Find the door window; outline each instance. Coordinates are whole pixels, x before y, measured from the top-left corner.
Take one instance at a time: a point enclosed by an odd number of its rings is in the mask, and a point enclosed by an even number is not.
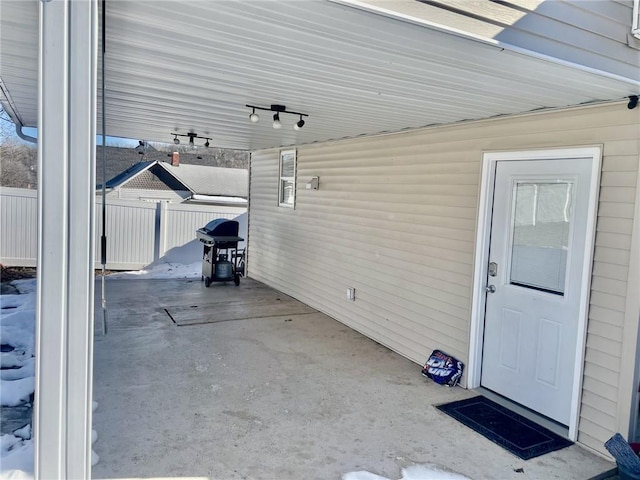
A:
[[[515,182],[513,196],[510,274],[509,279],[511,284],[543,291],[559,295],[564,295],[572,203],[573,181],[557,181],[555,182]]]

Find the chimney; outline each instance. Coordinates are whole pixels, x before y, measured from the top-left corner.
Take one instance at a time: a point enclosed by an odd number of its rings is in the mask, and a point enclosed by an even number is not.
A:
[[[177,167],[180,165],[179,154],[179,152],[173,152],[172,154],[171,161],[171,165]]]

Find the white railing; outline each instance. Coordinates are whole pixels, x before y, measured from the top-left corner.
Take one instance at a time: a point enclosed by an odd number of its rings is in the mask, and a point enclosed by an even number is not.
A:
[[[171,248],[185,244],[195,239],[195,230],[216,218],[232,219],[246,212],[246,208],[172,203],[157,203],[129,200],[117,200],[108,198],[106,209],[107,268],[115,270],[138,269],[153,262],[164,255]],[[3,187],[0,191],[0,263],[6,266],[23,266],[32,267],[36,265],[37,240],[37,191]],[[96,267],[100,265],[100,242],[102,219],[102,198],[96,197],[96,237],[95,241]]]

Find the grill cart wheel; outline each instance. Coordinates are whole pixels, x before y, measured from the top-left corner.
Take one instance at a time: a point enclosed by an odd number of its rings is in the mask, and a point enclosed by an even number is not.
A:
[[[208,287],[210,286],[211,282],[210,278],[207,275],[207,278],[206,276],[204,280],[205,284],[205,287],[209,288]]]
[[[201,281],[204,281],[204,275],[201,275]]]

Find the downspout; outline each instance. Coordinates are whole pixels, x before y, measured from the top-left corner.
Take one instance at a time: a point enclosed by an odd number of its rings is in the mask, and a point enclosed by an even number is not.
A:
[[[17,122],[15,124],[15,130],[18,137],[24,141],[32,143],[37,144],[37,138],[26,135],[22,130],[24,127],[21,123]]]
[[[640,24],[639,26],[640,18],[640,0],[634,0],[633,5],[633,14],[631,34],[636,38],[640,39]]]
[[[17,136],[23,140],[32,143],[37,143],[37,139],[28,135],[24,134],[22,130],[24,127],[17,114],[16,107],[4,83],[0,77],[0,91],[8,103],[9,104],[4,106],[6,112],[14,123]]]

